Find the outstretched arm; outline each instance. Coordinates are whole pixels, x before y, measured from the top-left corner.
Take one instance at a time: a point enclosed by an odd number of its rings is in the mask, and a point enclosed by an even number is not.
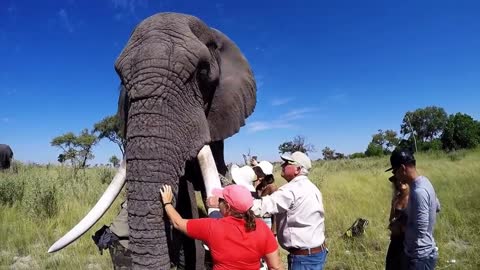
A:
[[[283,270],[284,268],[281,261],[278,249],[273,252],[266,255],[265,258],[266,264],[267,262],[268,269],[279,270]]]
[[[160,192],[165,212],[168,216],[175,229],[179,230],[183,233],[187,234],[187,224],[188,220],[182,218],[180,215],[173,206],[172,204],[173,198],[173,194],[171,186],[167,185],[165,185],[161,188]]]

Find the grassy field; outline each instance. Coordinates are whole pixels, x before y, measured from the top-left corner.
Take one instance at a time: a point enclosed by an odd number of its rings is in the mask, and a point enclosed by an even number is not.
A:
[[[117,200],[100,222],[75,243],[59,252],[52,254],[46,252],[49,246],[82,218],[94,204],[107,186],[113,174],[112,170],[107,168],[94,168],[79,172],[75,178],[71,169],[53,166],[47,167],[20,166],[17,173],[0,173],[0,269],[112,269],[108,252],[100,255],[90,236],[104,224],[109,224],[118,211],[121,200]],[[388,166],[388,157],[372,159],[364,159],[315,162],[310,177],[323,192],[326,215],[327,239],[330,252],[325,269],[383,269],[386,250],[389,242],[387,226],[391,187],[387,179],[390,174],[383,172]],[[480,269],[480,237],[478,232],[480,227],[480,150],[450,154],[438,153],[426,153],[417,155],[418,168],[420,172],[430,178],[434,185],[442,205],[442,210],[437,219],[435,235],[440,255],[437,269]],[[357,239],[343,239],[342,235],[358,217],[369,219],[369,225],[364,236]],[[284,182],[278,174],[278,167],[276,179],[280,185]]]

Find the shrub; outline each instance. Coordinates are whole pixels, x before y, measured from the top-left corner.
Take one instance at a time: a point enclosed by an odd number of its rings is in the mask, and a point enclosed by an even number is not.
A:
[[[24,211],[30,216],[40,218],[51,217],[55,216],[58,212],[58,199],[57,188],[52,183],[46,182],[42,182],[42,179],[37,178],[30,180],[26,186],[25,193],[22,206]]]
[[[351,159],[361,158],[365,158],[367,156],[364,153],[360,152],[355,152],[357,153],[353,153],[348,157]]]
[[[100,180],[102,184],[110,184],[114,176],[115,172],[110,168],[100,168],[98,173]]]
[[[24,180],[14,176],[10,173],[0,173],[0,204],[11,206],[16,202],[20,202],[22,200],[24,191]]]

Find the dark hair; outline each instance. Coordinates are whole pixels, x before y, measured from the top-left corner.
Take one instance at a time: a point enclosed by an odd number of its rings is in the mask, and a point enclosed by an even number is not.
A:
[[[272,174],[268,174],[270,175],[266,175],[263,179],[263,183],[264,181],[266,185],[274,183],[275,179],[274,181],[274,176]]]
[[[257,186],[256,189],[256,191],[261,191],[268,185],[274,183],[275,180],[273,175],[270,175],[272,174],[264,176],[264,177]]]
[[[246,232],[255,231],[256,229],[255,215],[252,210],[249,209],[248,211],[244,213],[240,213],[233,209],[231,209],[231,215],[237,218],[241,218],[245,220],[245,226]]]

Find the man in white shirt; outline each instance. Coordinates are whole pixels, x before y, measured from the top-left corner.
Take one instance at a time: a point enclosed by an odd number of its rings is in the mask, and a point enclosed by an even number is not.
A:
[[[308,173],[311,168],[311,160],[303,152],[295,152],[290,155],[282,155],[281,158],[284,162],[282,165],[282,176],[288,183],[282,186],[276,191],[270,195],[254,201],[252,209],[256,215],[263,216],[266,214],[276,215],[277,229],[277,235],[279,243],[282,247],[289,252],[288,259],[288,270],[323,269],[328,251],[325,244],[324,210],[321,191],[307,178]]]

